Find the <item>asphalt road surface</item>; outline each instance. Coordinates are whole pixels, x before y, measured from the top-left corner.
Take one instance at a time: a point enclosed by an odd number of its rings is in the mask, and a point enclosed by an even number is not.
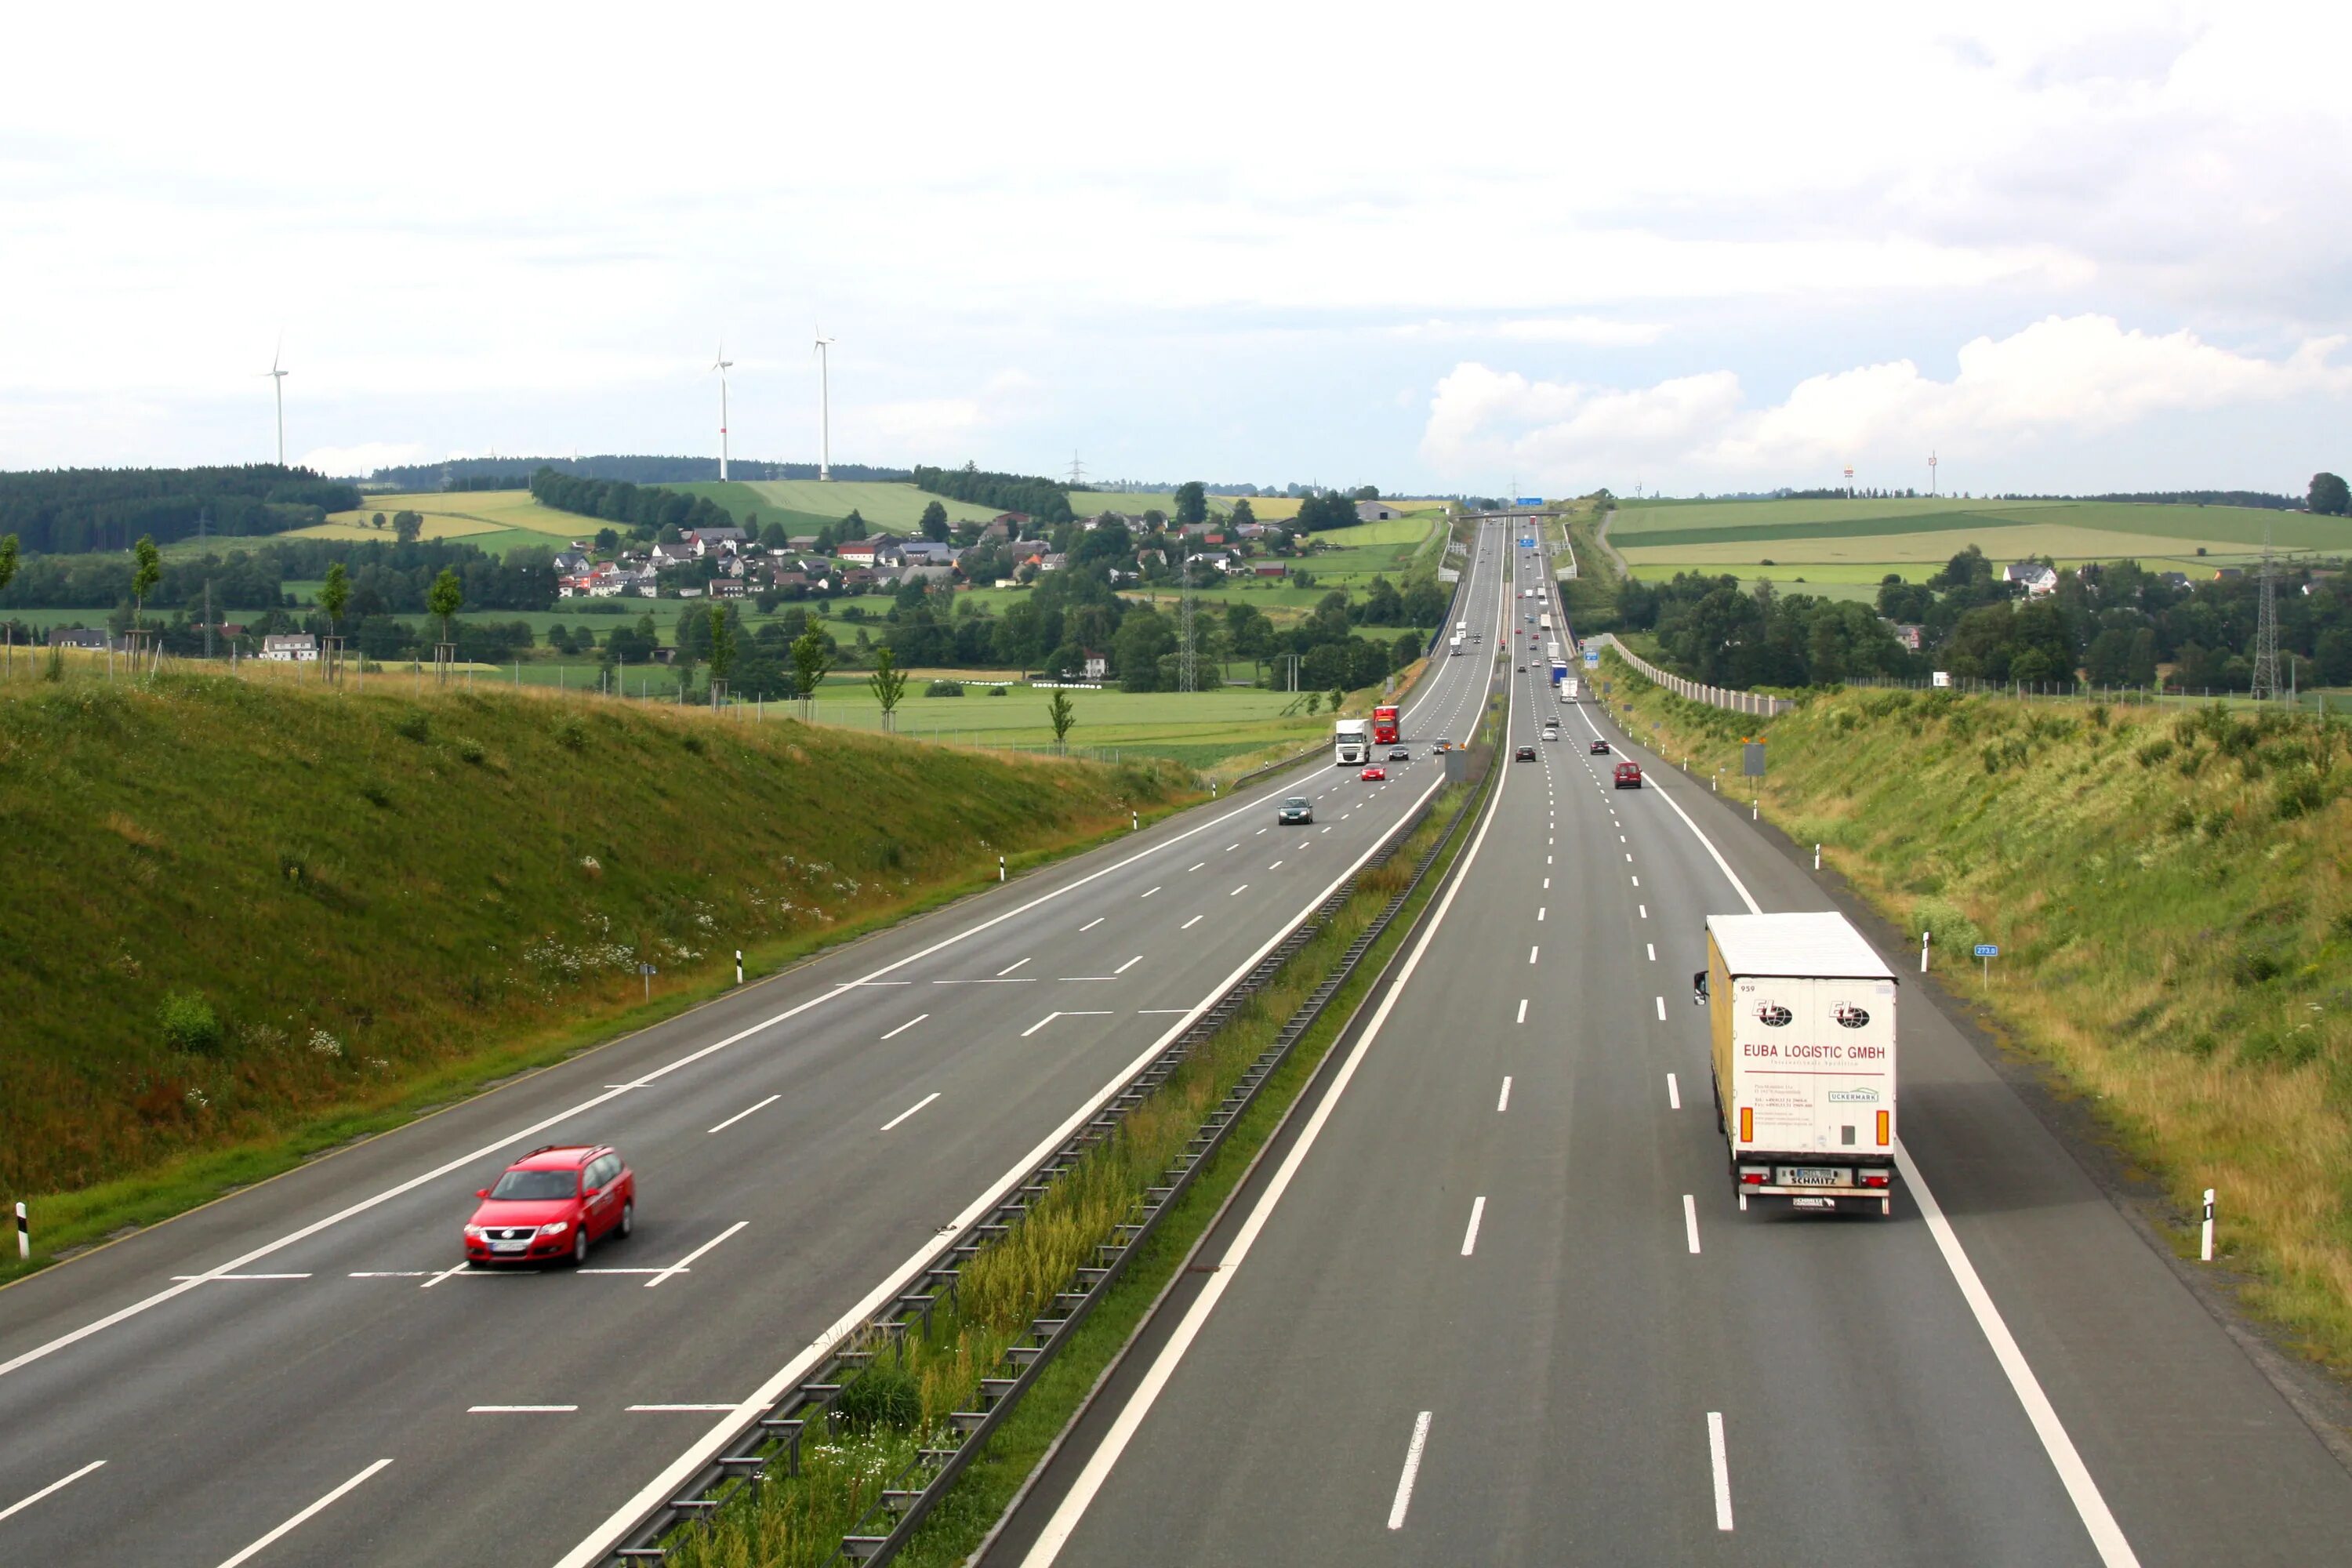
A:
[[[1906,1171],[1891,1219],[1738,1208],[1711,1095],[1705,1013],[1690,1001],[1707,913],[1832,908],[1810,877],[1749,827],[1747,809],[1671,771],[1585,704],[1560,704],[1538,668],[1516,678],[1511,730],[1540,760],[1509,764],[1461,878],[1421,927],[1402,977],[1342,1053],[986,1559],[989,1568],[1266,1563],[2305,1564],[2352,1562],[2352,1481],[2324,1444],[1919,986],[1906,986],[1901,1022]],[[1645,788],[1613,789],[1609,771],[1627,756],[1646,765]],[[1536,739],[1542,715],[1567,718],[1559,742]],[[1887,952],[1898,974],[1916,975],[1916,952]]]
[[[1378,785],[1317,763],[880,935],[0,1291],[0,1563],[142,1565],[554,1563],[597,1536],[751,1392],[1010,1182],[1313,906],[1441,781],[1428,742],[1465,737],[1490,688],[1493,658],[1440,658],[1403,714],[1417,759]],[[456,1268],[473,1193],[532,1146],[612,1142],[638,1172],[636,1235],[601,1246],[584,1268],[489,1275]],[[1492,527],[1456,613],[1498,639],[1508,553]],[[1277,828],[1275,802],[1296,792],[1314,798],[1314,825]]]

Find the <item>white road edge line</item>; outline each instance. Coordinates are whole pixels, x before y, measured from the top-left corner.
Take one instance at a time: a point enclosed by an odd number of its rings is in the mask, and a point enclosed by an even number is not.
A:
[[[667,1404],[640,1404],[625,1406],[627,1413],[719,1413],[735,1408],[730,1405],[719,1403],[671,1403]]]
[[[709,1133],[716,1133],[741,1121],[782,1098],[781,1093],[775,1094],[727,1119],[709,1129]]]
[[[1899,1138],[1895,1152],[1899,1173],[1914,1196],[1937,1246],[2060,1479],[2105,1568],[2137,1568],[2138,1561],[2033,1372],[1969,1260],[1957,1235]],[[1706,849],[1751,913],[1765,912],[1705,832],[1699,828],[1668,790],[1655,791]],[[1727,1479],[1718,1479],[1718,1521],[1729,1529]],[[1710,1417],[1718,1433],[1720,1418]]]
[[[1716,1521],[1717,1531],[1728,1532],[1734,1529],[1727,1465],[1727,1456],[1723,1418],[1720,1412],[1708,1412],[1707,1422]]]
[[[0,1510],[0,1521],[4,1521],[103,1467],[108,1461],[101,1459],[90,1463]]]
[[[1474,1202],[1459,1255],[1465,1258],[1473,1256],[1486,1201],[1484,1194],[1474,1197]]]
[[[561,1559],[554,1568],[598,1568],[620,1537],[704,1467],[742,1427],[800,1380],[841,1340],[903,1289],[931,1258],[936,1245],[929,1239],[776,1373],[752,1391]],[[1130,1079],[1173,1043],[1208,1006],[1265,958],[1283,939],[1368,861],[1379,844],[1370,845],[1321,891],[1298,908],[1298,915],[1270,937],[1131,1061],[1118,1068],[1108,1082],[943,1226],[959,1231],[989,1210],[1099,1110]],[[1406,807],[1408,814],[1442,787],[1443,776],[1433,779],[1422,796]],[[1258,808],[1255,802],[1217,820]]]
[[[237,1568],[393,1463],[389,1458],[377,1460],[245,1548],[219,1564],[217,1568]]]
[[[1405,1521],[1422,1458],[1424,1450],[1432,1416],[1430,1410],[1418,1413],[1386,1527],[1392,1531],[1401,1529]]]
[[[1683,1210],[1685,1226],[1687,1247],[1690,1254],[1698,1255],[1701,1251],[1694,1194],[1685,1194],[1683,1197]]]
[[[927,1011],[895,1027],[879,1037],[886,1041],[891,1039],[928,1019],[929,1016]]]
[[[908,1120],[940,1097],[940,1091],[933,1091],[913,1106],[884,1124],[878,1131],[887,1132]]]
[[[1490,831],[1512,774],[1505,768],[1480,826],[1429,922],[1344,1062],[1202,1290],[1159,1353],[1023,1561],[1022,1568],[1050,1568],[1232,1280],[1299,1169],[1443,925]],[[566,1560],[556,1568],[591,1568],[593,1560]],[[1400,1487],[1399,1523],[1410,1488]],[[1046,1144],[1037,1152],[1039,1160],[1055,1145]]]

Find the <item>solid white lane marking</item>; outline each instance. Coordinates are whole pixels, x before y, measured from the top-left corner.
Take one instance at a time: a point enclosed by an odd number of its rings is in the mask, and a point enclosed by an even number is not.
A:
[[[1460,1255],[1466,1258],[1473,1255],[1486,1200],[1483,1194],[1475,1198],[1462,1246]]]
[[[1188,1014],[1193,1009],[1182,1007],[1170,1008],[1139,1009],[1138,1016]]]
[[[1098,917],[1079,928],[1081,933],[1089,931],[1105,922],[1108,917]]]
[[[1156,885],[1139,896],[1139,899],[1147,899],[1161,889],[1160,885]]]
[[[1063,1015],[1058,1010],[1048,1014],[1022,1033],[1021,1037],[1026,1038],[1032,1036]]]
[[[1708,1435],[1717,1528],[1722,1531],[1730,1531],[1734,1529],[1724,1424],[1721,1412],[1709,1412],[1707,1415]]]
[[[2137,1568],[2138,1561],[2053,1405],[1977,1273],[1961,1243],[1899,1138],[1894,1149],[1898,1171],[1918,1205],[1936,1244],[2060,1479],[2105,1568]],[[1706,850],[1751,914],[1765,912],[1710,839],[1667,791],[1658,794]],[[1729,1507],[1727,1483],[1718,1464],[1718,1523],[1728,1529]]]
[[[1528,1005],[1528,998],[1523,998],[1519,1001],[1516,1023],[1524,1024],[1526,1020]]]
[[[1121,964],[1113,972],[1113,977],[1122,974],[1128,970],[1142,961],[1143,955],[1139,954]]]
[[[630,1413],[716,1413],[732,1410],[734,1405],[724,1403],[666,1403],[629,1405],[624,1408]]]
[[[1532,965],[1538,962],[1538,947],[1531,944],[1528,962]]]
[[[394,1462],[388,1458],[375,1461],[249,1545],[220,1563],[217,1568],[238,1568]]]
[[[940,1097],[940,1091],[933,1091],[911,1107],[881,1126],[878,1131],[887,1132],[908,1120]]]
[[[646,1289],[656,1288],[672,1276],[688,1271],[691,1264],[747,1226],[749,1222],[738,1221],[724,1231],[691,1252],[677,1263],[658,1271],[646,1282]]]
[[[170,1277],[175,1280],[185,1281],[233,1280],[239,1281],[259,1281],[307,1279],[312,1277],[308,1273],[218,1273],[194,1275],[177,1275]]]
[[[927,1013],[923,1013],[898,1026],[879,1037],[884,1040],[887,1040],[926,1020],[930,1016]]]
[[[1205,916],[1197,914],[1180,926],[1180,931],[1188,930],[1192,926],[1200,922]]]
[[[1656,962],[1656,957],[1654,943],[1644,943],[1649,962]]]
[[[562,1405],[475,1405],[467,1407],[467,1414],[528,1414],[576,1413],[581,1407],[575,1404]]]
[[[1678,1111],[1681,1108],[1677,1079],[1675,1073],[1670,1072],[1665,1075],[1670,1108]]]
[[[0,1510],[0,1521],[4,1521],[100,1468],[108,1462],[102,1459],[91,1462]]]
[[[423,1279],[433,1271],[427,1270],[380,1270],[376,1271],[352,1271],[346,1277],[355,1279]]]
[[[1665,1011],[1663,997],[1659,996],[1655,998],[1658,1021],[1662,1022],[1665,1021]]]
[[[1450,884],[1387,993],[1213,1272],[1193,1301],[1023,1560],[1023,1568],[1050,1568],[1230,1284],[1312,1148],[1445,921],[1486,840],[1512,776],[1507,769]],[[596,1559],[579,1552],[557,1568],[592,1568]],[[646,1508],[668,1494],[656,1484],[640,1494]],[[614,1516],[614,1530],[635,1523],[641,1508]],[[1046,1142],[1017,1174],[1024,1174],[1057,1144]],[[672,1489],[690,1473],[681,1460]],[[740,1408],[747,1418],[758,1407],[748,1403]],[[771,1380],[779,1394],[786,1384]],[[1401,1488],[1400,1509],[1409,1489]]]
[[[708,1130],[709,1133],[716,1133],[741,1121],[782,1098],[780,1094],[772,1094],[761,1101],[715,1125]],[[919,1016],[912,1022],[919,1022],[927,1014]],[[901,1028],[913,1026],[910,1023]],[[890,1036],[886,1035],[883,1038],[887,1039]],[[900,1032],[895,1029],[892,1034]]]
[[[1506,1075],[1502,1080],[1496,1109],[1498,1113],[1507,1111],[1513,1080],[1511,1076]]]
[[[1029,955],[1023,958],[997,973],[999,977],[1009,975],[1031,962],[1034,955]]]
[[[1401,1529],[1405,1521],[1429,1430],[1432,1412],[1423,1411],[1418,1414],[1400,1479],[1387,1521],[1387,1528],[1392,1531]]]
[[[1695,1256],[1701,1252],[1694,1195],[1686,1194],[1683,1197],[1683,1206],[1688,1251]]]

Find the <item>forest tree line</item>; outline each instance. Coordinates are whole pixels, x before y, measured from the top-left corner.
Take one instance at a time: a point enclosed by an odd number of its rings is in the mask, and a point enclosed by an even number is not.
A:
[[[143,535],[163,545],[204,531],[225,536],[267,536],[318,523],[331,511],[354,510],[362,503],[357,488],[303,468],[257,464],[187,468],[86,468],[0,473],[0,535],[15,535],[26,554],[126,551]]]

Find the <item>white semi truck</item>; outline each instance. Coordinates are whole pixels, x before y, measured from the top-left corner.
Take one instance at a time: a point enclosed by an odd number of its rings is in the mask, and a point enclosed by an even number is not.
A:
[[[1359,719],[1345,719],[1336,721],[1334,733],[1335,766],[1361,766],[1370,760],[1370,741],[1368,721]]]
[[[1709,916],[1706,923],[1708,969],[1694,976],[1695,999],[1709,1007],[1716,1104],[1742,1211],[1753,1198],[1773,1198],[1807,1210],[1891,1209],[1896,1122],[1896,976],[1844,917],[1832,912]]]

